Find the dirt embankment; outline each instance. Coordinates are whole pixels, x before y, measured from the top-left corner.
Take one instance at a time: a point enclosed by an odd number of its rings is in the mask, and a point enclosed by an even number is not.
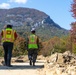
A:
[[[40,75],[76,75],[76,56],[72,54],[68,51],[62,54],[63,53],[56,53],[48,57],[46,57],[47,62],[45,63],[44,68],[40,70]]]

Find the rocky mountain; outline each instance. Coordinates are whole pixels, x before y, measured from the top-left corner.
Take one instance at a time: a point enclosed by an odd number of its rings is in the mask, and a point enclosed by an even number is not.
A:
[[[18,33],[19,32],[22,36],[26,36],[26,32],[27,34],[31,31],[29,30],[34,27],[35,29],[36,27],[36,31],[41,38],[45,40],[48,39],[49,39],[54,36],[56,36],[60,37],[64,35],[67,35],[68,34],[68,30],[67,30],[63,28],[62,28],[51,19],[50,16],[49,16],[45,13],[41,11],[35,9],[27,8],[17,7],[19,8],[4,9],[0,9],[0,31],[2,29],[5,24],[12,24],[14,29],[16,29]]]

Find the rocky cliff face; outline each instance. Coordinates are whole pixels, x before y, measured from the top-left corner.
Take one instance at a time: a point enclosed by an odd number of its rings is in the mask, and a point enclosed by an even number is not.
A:
[[[5,9],[0,9],[0,31],[2,29],[5,24],[9,24],[9,23],[13,25],[16,30],[22,34],[24,34],[24,32],[27,33],[25,32],[29,32],[32,27],[36,28],[36,30],[39,36],[41,36],[41,38],[44,38],[44,36],[46,40],[48,36],[48,40],[49,39],[54,36],[58,36],[59,37],[63,35],[67,35],[68,33],[68,31],[62,28],[51,19],[50,16],[49,16],[45,13],[41,11],[35,9],[25,8],[17,7],[19,8]]]
[[[12,9],[0,9],[0,15],[1,19],[0,17],[0,23],[3,24],[10,23],[14,25],[14,26],[18,26],[23,25],[27,23],[30,23],[28,24],[33,25],[33,24],[36,25],[34,24],[39,25],[45,23],[43,22],[50,23],[51,23],[51,21],[48,16],[49,15],[47,15],[43,12],[33,9],[25,8],[14,8]]]

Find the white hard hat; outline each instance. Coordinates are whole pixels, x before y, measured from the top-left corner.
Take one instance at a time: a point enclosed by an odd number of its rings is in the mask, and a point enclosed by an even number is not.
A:
[[[35,31],[35,28],[32,28],[31,31]]]

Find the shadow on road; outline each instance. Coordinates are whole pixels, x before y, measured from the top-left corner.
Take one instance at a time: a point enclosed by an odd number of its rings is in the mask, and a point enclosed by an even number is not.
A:
[[[1,70],[10,70],[19,69],[23,70],[21,69],[33,69],[44,68],[44,65],[38,65],[34,66],[26,65],[13,65],[13,67],[2,66],[1,64],[0,69]]]

